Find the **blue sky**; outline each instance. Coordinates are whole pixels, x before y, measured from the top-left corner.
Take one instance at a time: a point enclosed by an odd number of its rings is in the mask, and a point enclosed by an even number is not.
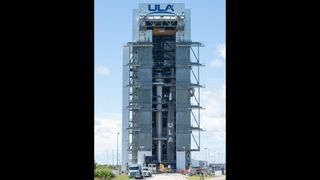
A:
[[[202,83],[207,87],[201,90],[202,95],[201,100],[206,109],[201,112],[201,120],[202,128],[207,130],[201,134],[201,151],[192,154],[192,158],[204,159],[209,152],[204,150],[205,147],[210,149],[210,162],[214,159],[218,161],[218,155],[220,152],[220,162],[226,158],[221,156],[225,154],[225,53],[226,19],[225,0],[201,0],[197,1],[185,0],[176,1],[132,0],[95,0],[95,31],[95,92],[95,159],[99,164],[112,163],[112,150],[114,150],[114,158],[113,163],[116,163],[116,134],[121,128],[122,96],[122,61],[123,45],[132,40],[132,9],[137,8],[139,3],[157,2],[160,3],[185,3],[185,7],[191,9],[191,39],[206,44],[200,50],[200,59],[201,63],[207,65],[201,69],[200,78]],[[121,133],[119,139],[119,145],[121,149]]]

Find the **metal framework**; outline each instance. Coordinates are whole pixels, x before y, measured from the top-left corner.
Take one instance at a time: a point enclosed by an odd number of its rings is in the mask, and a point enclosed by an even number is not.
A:
[[[201,129],[200,116],[200,112],[203,108],[200,104],[200,89],[205,87],[200,84],[200,67],[203,67],[204,65],[200,63],[200,47],[203,47],[204,45],[198,42],[176,42],[174,45],[167,42],[163,42],[171,49],[161,52],[159,52],[169,57],[166,59],[170,59],[170,52],[176,47],[189,47],[193,58],[190,57],[190,62],[188,65],[190,68],[190,72],[195,82],[190,82],[189,87],[190,93],[190,97],[197,103],[193,104],[191,102],[190,106],[191,122],[196,123],[190,127],[192,139],[197,148],[191,148],[190,151],[200,151],[200,132],[205,130]],[[152,46],[152,43],[145,43],[141,42],[137,43],[133,42],[128,42],[129,50],[129,63],[125,65],[129,67],[129,84],[126,86],[129,87],[129,104],[127,107],[129,110],[129,118],[128,131],[131,137],[129,140],[129,151],[132,155],[132,151],[139,149],[140,148],[134,148],[134,145],[132,141],[132,137],[141,130],[133,125],[136,120],[136,116],[137,112],[141,109],[138,99],[138,95],[135,89],[139,89],[142,86],[136,81],[137,77],[137,72],[140,66],[138,61],[138,57],[137,48],[133,47],[139,47]],[[162,68],[165,67],[170,67],[179,66],[179,64],[175,64],[174,60],[166,60],[163,62],[155,63],[155,68],[157,65]],[[151,78],[156,79],[175,79],[175,76],[172,74],[156,74]],[[161,86],[175,86],[175,83],[166,83]],[[162,99],[161,104],[168,104],[168,101]],[[153,140],[167,140],[164,138],[153,138]],[[162,108],[160,111],[167,112],[168,108]],[[136,160],[137,157],[133,155],[131,160]],[[152,111],[159,111],[158,109],[156,108],[152,108]],[[154,102],[153,100],[153,104],[157,104],[160,102]],[[156,85],[156,82],[153,82],[153,85]]]
[[[203,67],[204,65],[200,63],[200,47],[203,47],[204,45],[198,42],[182,42],[177,45],[177,46],[184,47],[190,47],[191,53],[192,51],[192,56],[190,57],[190,61],[189,65],[190,67],[190,71],[195,82],[191,82],[189,86],[190,90],[190,95],[193,100],[195,100],[196,104],[190,104],[191,122],[195,122],[195,126],[192,125],[191,128],[192,133],[191,134],[194,144],[195,142],[196,148],[190,149],[190,151],[200,151],[200,132],[204,130],[199,126],[201,125],[200,120],[200,111],[205,108],[203,108],[200,104],[200,88],[204,88],[204,86],[200,84],[200,67]],[[195,136],[194,133],[198,133],[198,140]],[[198,89],[196,94],[194,89]],[[195,58],[194,59],[193,61],[191,57]]]
[[[184,28],[184,24],[183,22],[185,18],[185,16],[184,15],[166,16],[156,16],[140,15],[139,17],[139,21],[140,29],[143,30],[150,27],[163,27],[161,28],[168,27],[173,27],[177,28],[177,30],[183,29]]]
[[[136,50],[133,46],[138,45],[140,44],[128,43],[129,49],[129,63],[125,66],[129,66],[129,84],[126,86],[129,87],[129,103],[127,107],[129,111],[128,131],[129,135],[129,147],[128,151],[132,156],[131,162],[132,161],[136,161],[137,159],[137,155],[131,151],[133,151],[137,150],[133,147],[135,147],[134,143],[132,142],[133,138],[140,129],[135,126],[137,111],[140,110],[140,105],[138,101],[138,95],[136,90],[134,89],[137,89],[141,87],[141,85],[137,83],[136,78],[137,80],[137,72],[140,65],[138,62],[138,54]]]
[[[143,4],[133,11],[134,16],[133,21],[133,38],[134,42],[128,42],[124,53],[124,65],[126,66],[124,74],[124,80],[126,84],[124,87],[124,111],[123,122],[127,125],[124,125],[123,132],[127,133],[128,138],[124,140],[128,153],[131,158],[126,158],[126,163],[138,163],[140,162],[161,164],[176,166],[178,170],[187,168],[191,161],[191,151],[200,151],[200,132],[202,131],[200,119],[200,112],[203,108],[200,103],[200,89],[205,87],[200,82],[200,67],[204,66],[200,64],[199,49],[203,44],[196,42],[191,42],[190,27],[190,10],[184,8],[184,5],[178,3],[174,6],[175,11],[171,14],[156,14],[148,12],[148,4]],[[162,9],[166,6],[162,4],[154,6]],[[124,152],[122,156],[127,156]]]

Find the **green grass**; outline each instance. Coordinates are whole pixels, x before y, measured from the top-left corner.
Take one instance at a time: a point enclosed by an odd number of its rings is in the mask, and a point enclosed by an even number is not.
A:
[[[128,176],[123,174],[121,175],[115,177],[115,178],[110,179],[95,177],[94,180],[135,180],[131,178],[128,178]]]
[[[96,164],[95,170],[94,174],[95,174],[94,180],[129,180],[128,176],[125,174],[124,174],[117,176],[117,175],[113,173],[115,169],[116,170],[117,170],[119,166],[118,167],[114,165],[102,165]]]
[[[114,180],[133,180],[133,178],[128,178],[128,176],[123,174],[121,175],[120,175],[113,179]]]

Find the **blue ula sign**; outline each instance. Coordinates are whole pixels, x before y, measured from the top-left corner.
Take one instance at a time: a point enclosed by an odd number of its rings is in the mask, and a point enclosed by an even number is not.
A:
[[[148,10],[151,12],[148,14],[154,14],[158,13],[167,14],[175,14],[173,13],[174,11],[173,4],[168,4],[165,8],[160,6],[160,4],[155,4],[153,5],[149,4],[148,6]]]

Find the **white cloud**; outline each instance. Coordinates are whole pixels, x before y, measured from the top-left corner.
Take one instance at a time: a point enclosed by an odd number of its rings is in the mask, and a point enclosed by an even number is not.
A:
[[[110,75],[110,70],[105,66],[101,65],[97,67],[96,68],[96,73],[99,75],[106,77]]]
[[[195,158],[201,159],[205,159],[205,153],[204,147],[212,150],[214,149],[218,152],[225,153],[226,129],[225,124],[226,126],[226,86],[225,81],[219,88],[213,89],[207,89],[202,91],[202,97],[201,95],[202,105],[206,108],[201,111],[201,127],[206,130],[201,133],[201,152],[195,152],[193,156]]]
[[[225,118],[225,110],[226,90],[225,81],[218,89],[214,89],[204,90],[202,93],[202,98],[201,96],[203,106],[206,108],[206,109],[202,111],[202,115],[203,117],[214,118]]]
[[[226,44],[224,43],[217,45],[216,50],[215,52],[217,57],[212,61],[210,63],[211,66],[214,67],[225,67],[226,55]]]
[[[108,114],[106,115],[100,116],[96,116],[95,119],[94,143],[95,159],[99,164],[104,164],[108,163],[108,164],[112,163],[112,150],[114,150],[114,163],[116,163],[116,159],[117,137],[117,132],[120,132],[118,141],[119,152],[118,150],[119,156],[119,160],[121,157],[121,124],[121,114]]]
[[[225,65],[225,61],[221,59],[216,59],[210,62],[210,64],[211,66],[216,67],[224,67]]]
[[[224,43],[219,45],[218,46],[218,56],[224,59],[223,60],[227,59],[226,58],[226,44]]]

